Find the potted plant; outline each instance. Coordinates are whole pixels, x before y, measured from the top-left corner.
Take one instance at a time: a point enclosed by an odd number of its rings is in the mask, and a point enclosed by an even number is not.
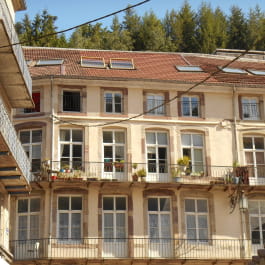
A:
[[[190,158],[187,156],[183,156],[183,157],[178,159],[177,162],[178,167],[179,165],[179,169],[181,173],[187,173],[187,170],[189,166],[190,162]]]
[[[136,173],[139,178],[141,178],[141,181],[145,181],[145,178],[147,174],[145,169],[143,168],[141,169],[139,169]]]
[[[137,172],[134,172],[132,176],[132,178],[134,182],[138,181],[138,177]],[[137,169],[138,165],[137,163],[134,163],[133,162],[132,167],[134,170],[135,171]]]
[[[182,179],[180,173],[181,173],[179,169],[177,168],[171,168],[171,176],[173,180],[174,178],[175,182],[181,182]]]
[[[119,160],[121,161],[115,161],[114,164],[115,168],[119,171],[123,171],[124,165],[124,160]]]

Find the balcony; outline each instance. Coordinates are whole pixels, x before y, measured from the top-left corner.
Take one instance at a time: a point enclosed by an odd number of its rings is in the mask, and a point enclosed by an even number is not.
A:
[[[10,103],[13,108],[32,108],[33,105],[31,97],[32,87],[32,81],[24,57],[21,46],[19,45],[8,46],[13,43],[17,43],[19,42],[8,7],[7,6],[6,1],[0,1],[0,26],[1,46],[7,46],[6,48],[1,48],[0,59],[0,79],[9,99]]]
[[[184,169],[180,166],[175,164],[134,163],[110,161],[106,162],[82,162],[78,161],[69,161],[70,166],[65,164],[65,162],[55,161],[46,161],[42,162],[42,171],[39,173],[34,173],[35,175],[32,180],[57,181],[76,180],[81,181],[107,181],[130,182],[166,183],[170,183],[175,182],[181,184],[221,185],[227,185],[232,184],[236,185],[240,184],[249,185],[265,185],[265,165],[236,167],[228,166],[213,166],[197,165]]]
[[[213,260],[220,259],[225,260],[250,259],[256,252],[256,248],[251,245],[251,240],[231,239],[204,239],[203,242],[198,240],[163,238],[86,238],[70,239],[50,238],[49,239],[19,240],[10,242],[10,248],[15,261],[46,259],[97,259],[117,259],[121,258],[134,259],[162,259],[166,258],[173,259],[182,259],[189,260],[193,259],[208,260]]]
[[[260,114],[259,107],[259,103],[242,103],[242,107],[243,119],[246,120],[260,120]]]
[[[30,163],[18,138],[14,128],[10,120],[6,110],[0,98],[0,154],[1,152],[0,159],[0,177],[6,186],[19,185],[24,185],[28,186],[30,179]],[[23,177],[20,180],[20,175]]]

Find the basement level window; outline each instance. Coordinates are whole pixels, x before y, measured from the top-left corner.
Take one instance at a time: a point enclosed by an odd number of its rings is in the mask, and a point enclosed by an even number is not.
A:
[[[265,75],[265,70],[261,70],[247,69],[247,71],[254,75]]]
[[[187,66],[176,66],[176,69],[181,72],[203,72],[202,68],[199,66],[185,65]]]
[[[36,66],[46,66],[59,65],[63,64],[64,60],[62,59],[47,59],[45,60],[38,60],[36,64]]]
[[[239,68],[235,68],[223,67],[225,68],[219,67],[219,70],[220,68],[223,72],[228,73],[243,74],[247,74],[247,71],[244,70]]]
[[[112,58],[114,59],[110,59],[110,68],[115,69],[125,69],[129,70],[131,69],[135,69],[133,59],[119,58]]]
[[[82,56],[81,59],[81,66],[83,67],[100,68],[106,68],[106,67],[105,63],[104,58],[96,57],[88,57]]]

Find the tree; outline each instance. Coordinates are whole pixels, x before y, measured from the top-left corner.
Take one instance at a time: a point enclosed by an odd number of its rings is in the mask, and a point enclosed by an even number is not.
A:
[[[163,26],[161,22],[152,11],[148,13],[147,13],[142,17],[142,21],[140,29],[139,37],[141,41],[141,45],[143,45],[139,48],[142,50],[147,50],[158,51],[165,50],[165,32]]]
[[[235,6],[232,6],[231,11],[231,15],[229,16],[228,23],[228,45],[227,43],[228,48],[233,49],[244,49],[248,48],[247,35],[247,24],[246,20],[242,11],[239,7]]]
[[[216,8],[214,14],[214,24],[215,40],[215,44],[217,48],[225,48],[227,44],[228,39],[227,30],[227,21],[226,17],[220,8]]]
[[[33,41],[33,36],[32,31],[33,31],[30,19],[28,15],[26,13],[22,21],[23,22],[17,22],[15,26],[16,28],[17,33],[19,37],[20,41],[30,46],[33,46],[34,42]]]

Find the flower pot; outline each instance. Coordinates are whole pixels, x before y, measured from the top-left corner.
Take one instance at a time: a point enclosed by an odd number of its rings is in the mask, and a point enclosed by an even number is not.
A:
[[[53,181],[57,179],[57,176],[56,175],[52,175],[51,178],[52,182]]]

